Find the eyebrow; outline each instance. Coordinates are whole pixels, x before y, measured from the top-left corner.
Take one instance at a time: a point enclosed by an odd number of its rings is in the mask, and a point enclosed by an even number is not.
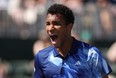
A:
[[[52,21],[52,24],[61,25],[61,22],[59,20],[56,20]],[[51,23],[48,21],[46,21],[46,23]]]
[[[57,20],[56,21],[52,21],[53,24],[57,25],[61,25],[61,22]]]

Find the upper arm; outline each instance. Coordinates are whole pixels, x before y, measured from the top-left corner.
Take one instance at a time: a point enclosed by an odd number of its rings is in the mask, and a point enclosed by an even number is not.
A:
[[[43,73],[42,75],[42,70],[40,64],[39,58],[36,54],[34,62],[34,78],[44,78],[42,77]]]
[[[92,49],[90,51],[93,62],[94,67],[93,65],[94,72],[97,72],[99,74],[94,73],[94,74],[97,78],[97,76],[102,76],[104,78],[108,78],[108,74],[112,72],[111,68],[104,58],[101,53],[96,47],[92,47]]]

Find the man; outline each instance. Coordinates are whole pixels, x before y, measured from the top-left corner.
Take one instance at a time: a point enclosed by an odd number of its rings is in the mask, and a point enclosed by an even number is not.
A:
[[[95,47],[86,43],[77,40],[73,37],[71,36],[71,32],[74,22],[74,18],[73,14],[71,10],[65,6],[60,4],[53,4],[48,10],[46,20],[46,30],[50,38],[52,45],[38,52],[35,58],[35,62],[34,66],[35,66],[34,74],[34,78],[108,78],[108,74],[111,73],[111,69],[110,67],[102,56],[102,55],[99,50]]]

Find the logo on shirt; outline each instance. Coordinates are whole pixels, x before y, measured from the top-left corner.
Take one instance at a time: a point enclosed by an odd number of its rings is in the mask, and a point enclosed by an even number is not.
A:
[[[78,61],[74,64],[77,65],[81,65],[80,61]]]

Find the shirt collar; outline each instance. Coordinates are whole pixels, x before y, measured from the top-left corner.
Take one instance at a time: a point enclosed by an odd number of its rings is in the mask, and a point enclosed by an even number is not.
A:
[[[54,48],[54,53],[53,53],[55,57],[60,55],[58,51],[57,51],[55,47]]]
[[[71,48],[69,52],[69,54],[76,54],[79,47],[79,46],[78,42],[79,44],[78,40],[76,40],[73,36],[73,40]]]

